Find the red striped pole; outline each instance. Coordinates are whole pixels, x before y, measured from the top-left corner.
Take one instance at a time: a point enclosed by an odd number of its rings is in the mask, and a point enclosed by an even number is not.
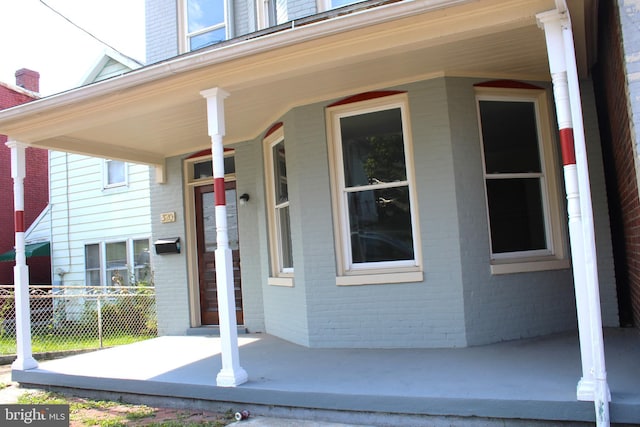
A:
[[[17,370],[24,370],[36,368],[38,364],[32,356],[30,311],[29,298],[29,272],[26,264],[25,247],[24,195],[25,161],[25,146],[15,141],[10,141],[5,144],[11,151],[11,173],[13,181],[14,205],[15,249],[14,286],[16,321],[17,356],[11,367]]]
[[[223,137],[225,133],[224,108],[224,99],[230,95],[220,88],[214,88],[200,92],[207,101],[208,132],[212,141],[212,155],[214,182],[216,233],[217,246],[215,251],[216,281],[218,301],[222,367],[216,378],[217,385],[221,387],[233,387],[248,381],[248,376],[245,370],[240,366],[239,359],[235,297],[233,274],[232,253],[229,246],[224,178],[224,158]]]
[[[610,394],[606,376],[598,279],[591,199],[581,105],[571,24],[568,10],[563,0],[555,2],[561,10],[555,10],[539,14],[537,18],[545,33],[550,68],[557,114],[568,204],[569,224],[573,263],[574,282],[578,320],[583,376],[578,385],[577,396],[579,400],[590,400],[594,402],[597,426],[609,426],[609,406]]]

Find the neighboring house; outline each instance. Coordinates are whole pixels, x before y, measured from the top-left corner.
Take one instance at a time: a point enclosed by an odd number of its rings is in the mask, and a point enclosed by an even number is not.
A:
[[[149,268],[149,241],[151,234],[149,199],[149,166],[65,152],[50,151],[51,204],[50,211],[52,254],[52,267],[54,274],[54,283],[75,286],[113,286],[151,280]],[[112,50],[107,50],[96,62],[82,81],[83,85],[121,75],[141,66],[138,62]]]
[[[48,154],[46,149],[29,148],[26,152],[27,176],[25,180],[25,205],[24,214],[27,231],[27,243],[34,245],[28,247],[29,255],[37,251],[36,256],[29,256],[30,276],[31,283],[38,284],[51,284],[51,269],[49,255],[49,234],[33,233],[31,227],[39,222],[39,218],[45,215],[49,199],[48,164]],[[14,230],[9,224],[14,224],[14,216],[13,209],[7,210],[9,206],[13,207],[13,182],[11,176],[11,160],[10,149],[4,145],[8,138],[0,133],[0,204],[3,208],[0,212],[0,243],[0,259],[7,262],[0,262],[0,285],[14,284],[13,266]],[[39,99],[39,73],[24,68],[16,71],[16,85],[0,82],[0,110]]]
[[[639,190],[640,162],[640,83],[638,71],[640,66],[640,4],[627,1],[609,2],[601,2],[598,16],[601,28],[611,29],[599,32],[599,59],[594,71],[598,100],[601,135],[605,160],[609,206],[610,210],[614,260],[616,268],[616,281],[618,290],[621,324],[640,327],[640,194]]]
[[[389,2],[372,0],[344,6],[318,1],[214,3],[194,0],[147,0],[147,67],[0,113],[0,130],[22,144],[151,165],[150,206],[159,332],[166,335],[192,333],[220,324],[224,352],[234,353],[232,327],[237,323],[252,332],[264,332],[307,347],[378,348],[463,347],[574,330],[579,319],[584,375],[579,392],[582,399],[593,399],[592,347],[600,351],[597,328],[620,326],[618,303],[627,304],[629,295],[617,290],[608,196],[620,189],[614,185],[607,193],[594,85],[590,71],[600,53],[596,41],[615,31],[616,26],[597,25],[597,1],[570,1],[568,12],[563,0],[480,1],[423,0]],[[96,188],[102,177],[79,175],[67,183],[69,194]],[[244,379],[237,365],[224,367],[217,384],[236,385]],[[73,262],[92,271],[93,241],[85,241],[85,254],[76,251]],[[115,228],[129,219],[106,223],[87,220],[86,229]],[[589,188],[583,146],[586,142]],[[625,178],[636,180],[635,169]]]

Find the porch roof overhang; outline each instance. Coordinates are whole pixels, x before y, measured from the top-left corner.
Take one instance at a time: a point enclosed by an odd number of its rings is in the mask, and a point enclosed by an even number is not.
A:
[[[186,54],[109,79],[11,108],[0,112],[0,133],[30,146],[160,166],[165,158],[209,148],[206,101],[199,92],[214,87],[221,87],[231,94],[225,101],[226,132],[225,145],[255,138],[292,107],[437,76],[472,76],[493,79],[550,80],[544,33],[537,25],[535,14],[556,8],[555,0],[413,0],[383,4],[299,26],[293,24],[279,31]],[[596,0],[574,1],[569,3],[574,30],[579,69],[585,75],[591,61],[589,45]]]

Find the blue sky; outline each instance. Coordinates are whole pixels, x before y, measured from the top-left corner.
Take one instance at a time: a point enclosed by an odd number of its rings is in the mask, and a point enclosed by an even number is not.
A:
[[[0,0],[0,81],[15,84],[15,71],[21,68],[30,68],[40,73],[40,91],[42,95],[48,95],[77,87],[89,70],[101,56],[105,46],[78,29],[37,0]],[[48,4],[76,23],[124,54],[144,62],[144,0],[43,0]]]

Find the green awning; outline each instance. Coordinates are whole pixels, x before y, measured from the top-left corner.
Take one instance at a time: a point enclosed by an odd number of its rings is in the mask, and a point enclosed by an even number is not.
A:
[[[50,242],[39,242],[41,243],[27,244],[25,247],[25,253],[26,257],[39,256],[50,256]],[[15,250],[13,249],[4,253],[0,254],[0,262],[15,261]]]

